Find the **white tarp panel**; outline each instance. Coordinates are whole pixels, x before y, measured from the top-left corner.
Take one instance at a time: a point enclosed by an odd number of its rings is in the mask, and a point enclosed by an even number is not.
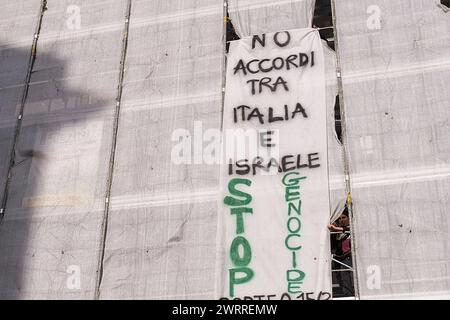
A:
[[[232,21],[236,31],[240,38],[253,35],[280,31],[298,28],[304,28],[311,27],[314,10],[315,0],[280,0],[276,1],[270,0],[228,0],[229,12],[229,16]]]
[[[437,0],[336,0],[336,10],[340,60],[342,69],[344,99],[348,134],[348,148],[350,155],[351,184],[354,203],[357,266],[360,293],[362,298],[422,297],[437,294],[450,297],[450,222],[448,213],[450,180],[450,63],[450,16],[439,7]]]
[[[125,3],[121,1],[73,1],[49,0],[44,15],[30,87],[23,118],[23,125],[16,148],[17,158],[13,170],[6,212],[0,228],[0,296],[4,298],[39,299],[56,298],[93,298],[97,271],[100,230],[104,210],[106,179],[112,138],[112,127],[118,78],[125,10]],[[39,13],[38,7],[33,16]]]
[[[111,207],[105,251],[104,275],[101,287],[101,298],[170,299],[210,299],[214,297],[215,240],[216,236],[219,167],[215,164],[205,164],[202,158],[202,147],[207,145],[204,135],[208,129],[214,130],[220,134],[222,73],[224,52],[223,39],[223,0],[203,0],[157,1],[135,0],[132,5],[128,49],[125,67],[125,74],[111,202]],[[172,157],[172,151],[181,138],[192,146],[192,153],[186,154],[186,161],[176,162]]]
[[[220,209],[221,222],[219,226],[222,249],[217,280],[221,280],[219,293],[228,298],[263,295],[277,298],[308,299],[325,299],[331,297],[329,233],[326,227],[329,220],[328,161],[327,156],[326,85],[323,47],[318,31],[310,28],[259,35],[232,42],[228,59],[223,128],[223,161],[221,177],[221,196],[223,200]]]

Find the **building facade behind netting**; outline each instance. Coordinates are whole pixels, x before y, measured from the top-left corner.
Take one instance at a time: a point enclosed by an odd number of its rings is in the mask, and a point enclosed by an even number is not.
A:
[[[197,161],[202,149],[194,144],[195,133],[222,130],[228,49],[231,42],[254,35],[306,28],[317,28],[322,39],[325,67],[328,165],[329,215],[333,221],[345,206],[350,211],[353,265],[347,271],[354,280],[354,296],[360,299],[450,297],[450,103],[450,4],[444,0],[226,0],[19,0],[12,2],[1,0],[0,24],[0,298],[8,299],[214,299],[221,296],[217,285],[220,244],[220,166]],[[192,134],[192,156],[183,164],[173,162],[174,134],[178,129]],[[330,270],[335,288],[341,285]]]

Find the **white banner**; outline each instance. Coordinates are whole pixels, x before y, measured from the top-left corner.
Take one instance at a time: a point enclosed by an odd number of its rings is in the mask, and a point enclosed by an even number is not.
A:
[[[265,34],[246,38],[231,43],[228,58],[223,127],[223,163],[221,172],[222,200],[220,212],[219,240],[223,250],[218,270],[220,281],[218,291],[220,298],[238,299],[330,299],[331,285],[329,236],[327,228],[329,221],[329,190],[328,185],[325,84],[324,60],[321,41],[318,31],[313,29],[302,29]]]

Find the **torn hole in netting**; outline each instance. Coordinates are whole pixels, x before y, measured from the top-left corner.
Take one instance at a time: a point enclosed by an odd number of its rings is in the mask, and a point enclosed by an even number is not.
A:
[[[335,134],[340,144],[342,144],[342,129],[341,114],[339,98],[339,95],[337,95],[335,101],[334,111],[335,125],[334,130],[335,128]]]
[[[226,51],[228,54],[230,42],[232,41],[239,40],[240,38],[237,34],[233,25],[232,21],[229,17],[228,11],[227,10],[226,23]]]
[[[313,28],[318,28],[321,39],[323,39],[332,50],[335,50],[334,35],[332,13],[331,4],[331,0],[316,0],[315,5],[313,20]]]

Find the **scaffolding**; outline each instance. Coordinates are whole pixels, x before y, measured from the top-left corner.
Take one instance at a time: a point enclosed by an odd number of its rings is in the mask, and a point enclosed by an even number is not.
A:
[[[350,221],[351,265],[332,255],[332,279],[338,274],[352,274],[355,299],[405,297],[450,296],[449,189],[450,120],[449,111],[450,52],[448,0],[377,1],[371,0],[295,0],[291,1],[243,0],[233,8],[231,0],[179,1],[168,6],[167,1],[117,0],[88,1],[21,0],[3,5],[1,13],[0,118],[0,234],[0,298],[206,298],[214,296],[215,244],[210,241],[216,235],[218,174],[216,168],[171,165],[167,155],[171,132],[176,128],[192,129],[193,121],[204,121],[209,128],[221,128],[228,41],[238,40],[241,30],[271,32],[292,28],[315,27],[336,60],[331,82],[336,79],[332,120],[335,128],[328,136],[341,144],[331,154],[330,163],[334,165],[334,195],[348,207]],[[79,264],[84,283],[79,291],[66,286],[67,270]],[[67,28],[68,5],[78,6],[82,13],[81,28]],[[379,266],[382,287],[368,287],[365,277],[371,266]],[[292,14],[292,9],[313,4],[316,10]],[[336,214],[344,207],[333,202]]]

